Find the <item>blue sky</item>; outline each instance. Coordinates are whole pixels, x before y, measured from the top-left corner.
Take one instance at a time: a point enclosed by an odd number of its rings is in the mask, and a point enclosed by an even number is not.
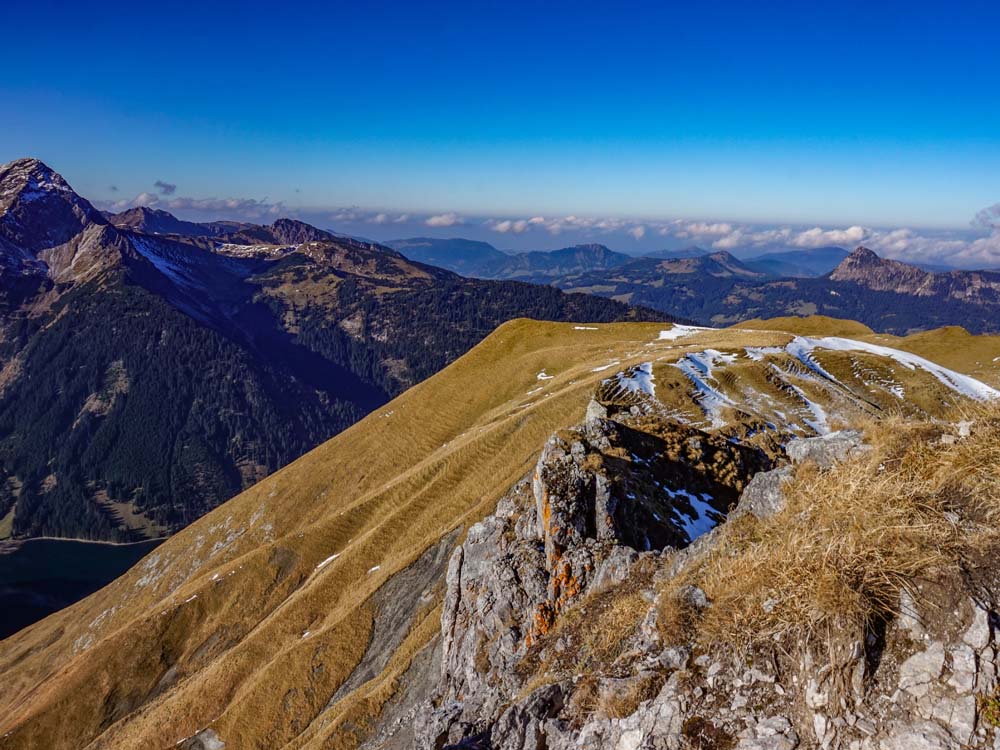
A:
[[[996,3],[792,3],[435,3],[216,3],[194,10],[190,4],[57,4],[44,2],[5,5],[0,87],[0,162],[26,154],[41,157],[96,203],[128,202],[145,192],[179,214],[210,214],[227,198],[230,212],[263,206],[328,220],[353,206],[359,219],[338,228],[384,239],[396,229],[493,237],[503,246],[554,246],[578,235],[550,230],[558,218],[626,221],[620,239],[647,248],[687,240],[658,232],[668,219],[707,220],[748,227],[911,229],[924,237],[976,238],[990,231],[969,229],[974,214],[1000,201],[1000,54],[997,49],[1000,8]],[[524,232],[495,230],[495,226],[544,217]],[[427,225],[429,217],[453,215],[462,223]],[[153,188],[156,181],[178,186],[169,196]],[[407,221],[372,222],[381,213]]]

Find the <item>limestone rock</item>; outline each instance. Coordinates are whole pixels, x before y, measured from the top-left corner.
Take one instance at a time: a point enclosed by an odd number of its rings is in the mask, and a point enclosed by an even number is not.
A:
[[[493,727],[492,734],[495,738],[492,744],[493,750],[535,750],[546,745],[546,721],[556,716],[563,706],[564,690],[559,684],[544,686],[534,691],[523,701],[517,703],[502,714]]]
[[[900,666],[899,675],[899,685],[900,689],[918,697],[926,694],[941,675],[944,669],[945,657],[944,645],[938,640],[929,645],[927,649],[911,656]]]
[[[900,723],[891,727],[887,736],[881,739],[878,746],[880,750],[958,750],[958,744],[954,742],[948,732],[939,725],[933,722],[922,722],[913,724]]]
[[[795,464],[807,461],[812,461],[822,468],[829,468],[852,453],[864,449],[861,433],[851,430],[844,430],[818,437],[797,439],[790,441],[786,447],[786,453]]]
[[[761,720],[745,732],[736,746],[737,750],[794,750],[799,744],[799,740],[789,720],[783,716],[775,716]]]
[[[775,515],[785,508],[786,501],[783,493],[782,486],[792,475],[792,469],[789,465],[768,471],[756,473],[742,493],[739,502],[731,517],[736,517],[749,513],[760,519],[765,519]]]
[[[608,411],[606,407],[601,404],[595,399],[591,399],[587,407],[585,416],[586,422],[595,419],[604,419],[608,417]]]
[[[963,641],[978,652],[989,645],[991,638],[991,629],[989,619],[989,613],[975,602],[969,601],[973,612],[972,622],[963,636]]]

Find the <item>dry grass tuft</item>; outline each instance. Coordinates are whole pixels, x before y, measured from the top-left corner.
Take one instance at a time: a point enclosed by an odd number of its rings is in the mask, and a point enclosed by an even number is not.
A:
[[[835,633],[858,633],[879,619],[894,615],[901,591],[928,577],[959,570],[963,562],[998,548],[1000,511],[1000,406],[968,407],[961,416],[975,420],[971,436],[952,444],[941,441],[945,426],[928,422],[910,423],[895,419],[868,425],[866,433],[873,450],[826,471],[803,465],[787,489],[788,508],[765,523],[748,517],[723,528],[719,545],[697,566],[668,584],[662,620],[676,637],[681,632],[705,646],[724,643],[750,648],[775,641],[807,643],[828,642]],[[681,586],[694,584],[703,588],[713,605],[696,617],[679,605]]]
[[[656,672],[640,676],[629,682],[627,686],[619,692],[609,692],[604,694],[599,701],[597,707],[597,714],[610,718],[624,718],[634,713],[642,702],[653,699],[660,691],[666,679],[666,673]]]

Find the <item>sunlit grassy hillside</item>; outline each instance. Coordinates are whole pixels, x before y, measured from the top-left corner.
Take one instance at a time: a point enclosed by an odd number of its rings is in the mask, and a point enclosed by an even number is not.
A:
[[[491,511],[500,495],[530,470],[544,441],[555,430],[581,421],[590,396],[600,387],[630,393],[616,374],[648,361],[659,409],[702,428],[748,434],[748,424],[781,436],[811,434],[883,415],[937,415],[963,400],[962,390],[927,369],[868,352],[818,349],[799,355],[791,334],[757,325],[754,329],[686,330],[661,335],[663,324],[578,325],[517,320],[502,326],[468,354],[359,423],[186,528],[112,585],[0,644],[0,748],[166,748],[210,725],[230,748],[350,747],[392,691],[394,679],[439,628],[439,580],[423,591],[390,658],[372,669],[373,678],[331,701],[360,660],[370,639],[379,588],[456,529],[463,529]],[[997,384],[999,345],[995,339],[962,339],[965,355],[954,351],[952,330],[890,341],[838,320],[795,322],[803,334],[849,336],[920,353]]]

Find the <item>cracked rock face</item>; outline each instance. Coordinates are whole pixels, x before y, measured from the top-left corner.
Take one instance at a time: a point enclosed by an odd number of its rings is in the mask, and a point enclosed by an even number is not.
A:
[[[794,750],[799,747],[838,750],[998,750],[1000,741],[981,708],[998,695],[994,604],[953,590],[948,605],[928,601],[928,593],[904,592],[899,620],[878,633],[836,636],[820,656],[784,643],[764,659],[728,651],[724,645],[712,653],[693,652],[693,643],[671,642],[660,628],[660,585],[717,544],[717,533],[694,534],[699,511],[721,522],[729,509],[767,519],[784,509],[783,484],[793,475],[790,467],[773,468],[766,457],[650,415],[635,415],[627,424],[609,420],[596,411],[583,426],[552,436],[532,473],[502,498],[494,514],[472,527],[450,560],[439,645],[441,672],[431,700],[414,709],[414,748],[442,750],[690,750]],[[577,627],[587,628],[587,608],[628,588],[640,602],[613,658],[594,664],[576,630],[558,629],[562,618],[577,617]],[[795,459],[826,466],[863,447],[857,435],[843,434],[799,442]],[[713,606],[703,590],[690,586],[678,593],[694,611]]]
[[[561,612],[587,595],[611,590],[627,581],[638,562],[684,546],[723,519],[754,472],[771,465],[768,458],[758,451],[655,417],[644,416],[632,426],[598,417],[548,440],[530,480],[523,481],[501,500],[494,514],[470,528],[465,542],[454,552],[449,565],[441,631],[442,669],[437,703],[418,720],[417,744],[423,747],[470,746],[486,733],[500,734],[512,736],[510,747],[536,747],[531,738],[544,731],[545,723],[526,723],[524,711],[509,713],[512,699],[526,688],[518,667],[538,640],[546,635]],[[647,623],[637,631],[637,644],[646,651],[659,646],[653,605]],[[546,705],[559,703],[551,691],[544,693]],[[672,663],[671,655],[662,660],[654,653],[655,663]]]

